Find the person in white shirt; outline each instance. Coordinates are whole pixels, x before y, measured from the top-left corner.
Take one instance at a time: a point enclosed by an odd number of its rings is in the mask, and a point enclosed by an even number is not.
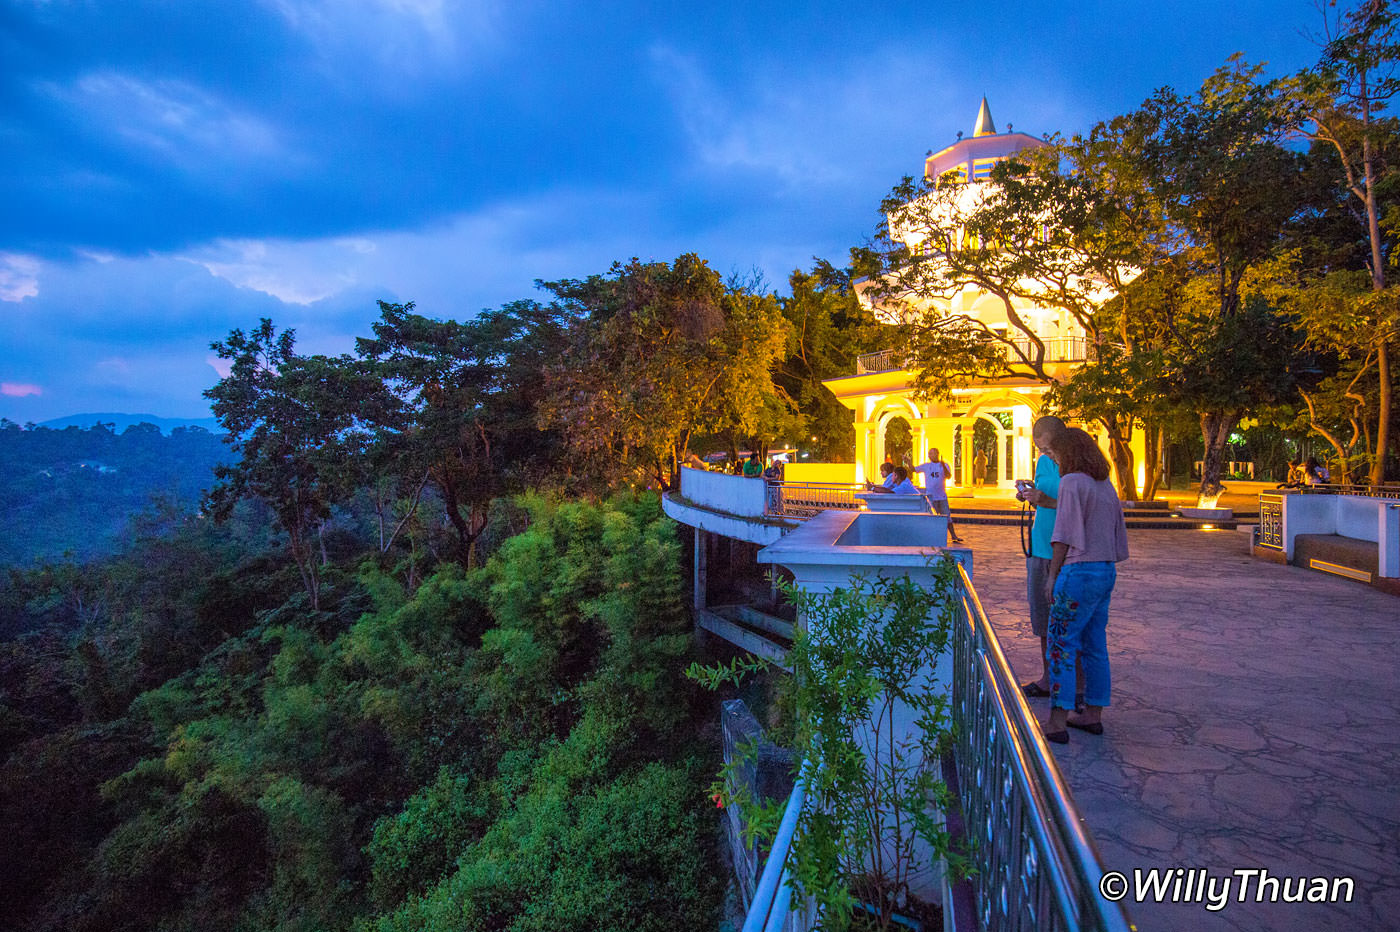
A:
[[[915,471],[924,474],[925,493],[935,513],[948,517],[948,525],[949,539],[955,543],[963,543],[955,529],[949,506],[946,483],[952,474],[951,467],[943,461],[937,448],[929,448],[929,461],[916,467]]]

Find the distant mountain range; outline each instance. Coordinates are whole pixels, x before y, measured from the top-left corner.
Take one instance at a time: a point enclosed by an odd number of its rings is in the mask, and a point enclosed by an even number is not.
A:
[[[172,430],[182,426],[216,426],[212,420],[155,418],[151,416],[98,413],[53,420],[36,430],[0,429],[0,514],[5,516],[5,533],[0,535],[0,567],[33,565],[34,561],[70,559],[80,562],[122,551],[139,531],[132,520],[143,515],[192,515],[199,506],[204,491],[215,486],[215,468],[233,457],[220,432],[201,430]],[[130,426],[144,422],[153,427],[130,431]]]
[[[87,429],[93,427],[97,423],[114,424],[116,432],[120,432],[131,426],[142,423],[149,423],[161,429],[163,433],[168,434],[176,427],[200,427],[216,434],[222,430],[215,418],[163,418],[148,414],[104,413],[88,413],[67,416],[41,422],[37,426],[60,430],[72,426]]]

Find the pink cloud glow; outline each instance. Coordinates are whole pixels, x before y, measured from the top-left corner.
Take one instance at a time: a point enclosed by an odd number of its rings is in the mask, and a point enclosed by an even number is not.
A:
[[[32,395],[37,396],[43,393],[42,388],[37,385],[26,383],[22,383],[0,382],[0,395],[8,397],[24,397]]]

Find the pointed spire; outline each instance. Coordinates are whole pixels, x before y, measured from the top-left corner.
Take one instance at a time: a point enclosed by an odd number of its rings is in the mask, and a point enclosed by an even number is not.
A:
[[[983,96],[973,131],[974,137],[998,134],[991,116],[987,99]]]

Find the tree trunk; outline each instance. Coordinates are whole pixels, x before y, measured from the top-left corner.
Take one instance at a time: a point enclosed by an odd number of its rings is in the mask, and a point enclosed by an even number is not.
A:
[[[1386,462],[1389,451],[1392,401],[1391,369],[1388,342],[1384,337],[1379,341],[1377,362],[1379,378],[1378,427],[1374,448],[1375,454],[1372,460],[1369,476],[1369,485],[1382,485],[1386,480]]]
[[[1159,425],[1155,427],[1148,426],[1144,428],[1145,449],[1144,453],[1145,463],[1145,479],[1142,500],[1153,501],[1162,481],[1161,455],[1165,438],[1165,428]]]
[[[1139,501],[1139,496],[1134,471],[1134,461],[1130,443],[1130,435],[1126,438],[1119,426],[1119,420],[1116,415],[1102,418],[1110,444],[1110,453],[1115,474],[1118,481],[1119,493],[1122,499],[1128,501]]]
[[[468,525],[467,520],[462,517],[455,482],[444,472],[438,477],[438,486],[443,497],[444,511],[448,520],[452,525],[458,537],[457,560],[465,570],[471,568],[471,551],[476,536]]]
[[[1239,421],[1239,415],[1218,412],[1208,412],[1200,414],[1200,420],[1204,446],[1201,483],[1198,495],[1198,507],[1214,507],[1214,502],[1224,490],[1220,480],[1223,470],[1223,454],[1230,434]]]

